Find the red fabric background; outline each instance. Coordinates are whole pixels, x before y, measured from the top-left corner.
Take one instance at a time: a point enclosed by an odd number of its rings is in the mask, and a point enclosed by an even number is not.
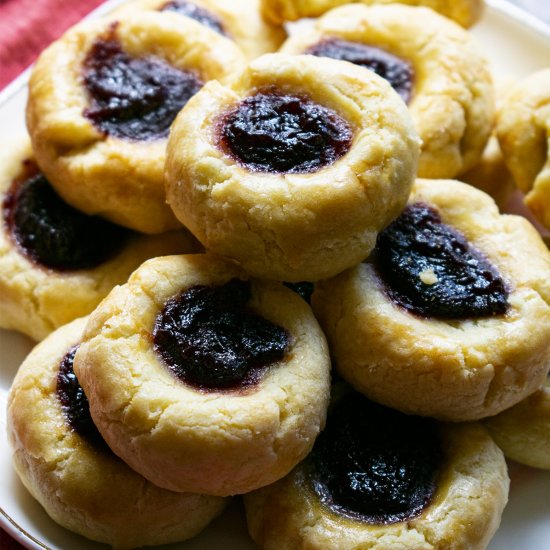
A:
[[[69,27],[78,21],[97,6],[104,0],[0,0],[0,90],[4,87],[33,62],[42,49],[58,37]]]

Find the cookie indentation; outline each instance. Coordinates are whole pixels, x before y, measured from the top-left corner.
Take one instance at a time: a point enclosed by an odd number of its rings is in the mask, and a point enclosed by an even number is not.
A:
[[[411,520],[419,516],[431,503],[437,489],[439,475],[443,462],[443,453],[435,422],[430,419],[406,415],[373,403],[357,393],[341,399],[330,411],[326,427],[319,437],[309,460],[308,474],[311,485],[325,506],[337,513],[356,520],[385,525]]]
[[[83,83],[90,96],[90,105],[83,113],[102,133],[122,139],[143,141],[161,139],[168,136],[170,126],[178,113],[185,105],[203,86],[201,79],[193,72],[180,70],[153,56],[139,57],[132,57],[122,49],[121,44],[113,38],[96,40],[84,62]]]
[[[509,291],[505,282],[497,270],[480,251],[473,247],[462,234],[455,229],[443,223],[439,214],[434,208],[422,203],[417,203],[406,208],[399,218],[379,235],[374,255],[375,265],[387,288],[387,292],[391,299],[411,312],[421,316],[454,319],[486,317],[505,314],[509,306],[508,301]]]
[[[4,202],[4,217],[8,230],[23,253],[31,260],[45,267],[59,271],[68,271],[94,268],[113,257],[125,243],[128,235],[128,231],[97,217],[88,216],[66,204],[55,192],[47,180],[36,168],[27,167],[27,171],[34,172],[32,176],[14,183]]]
[[[220,18],[208,10],[191,2],[184,0],[175,0],[166,3],[161,9],[160,11],[171,11],[190,18],[213,30],[222,35],[227,36],[224,26]]]
[[[173,374],[183,382],[203,390],[231,389],[235,390],[244,389],[257,383],[268,366],[283,359],[289,347],[289,336],[285,330],[251,311],[247,306],[250,296],[250,283],[238,280],[233,280],[221,287],[197,286],[189,289],[167,302],[164,308],[157,317],[153,333],[155,349]]]
[[[56,394],[61,404],[63,412],[68,423],[71,428],[90,443],[99,448],[107,449],[107,446],[93,422],[90,412],[88,400],[74,372],[73,366],[74,358],[79,346],[77,345],[70,349],[61,361],[57,378]]]
[[[350,148],[353,135],[350,125],[335,112],[306,98],[290,95],[280,95],[273,93],[259,93],[246,99],[224,116],[221,125],[220,143],[223,149],[233,156],[238,162],[250,170],[260,172],[283,173],[311,173],[331,164],[343,156]]]
[[[411,101],[414,79],[414,69],[409,62],[379,48],[361,43],[335,38],[331,38],[322,41],[307,49],[305,53],[319,57],[326,57],[338,60],[347,61],[366,68],[388,81],[393,88],[407,104]]]

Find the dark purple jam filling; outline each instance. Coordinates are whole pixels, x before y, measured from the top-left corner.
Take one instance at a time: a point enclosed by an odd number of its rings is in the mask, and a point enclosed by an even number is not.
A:
[[[278,173],[310,173],[333,163],[344,155],[350,148],[353,135],[350,125],[334,111],[301,97],[271,93],[260,93],[246,99],[224,116],[221,125],[220,146],[244,166],[252,171]]]
[[[290,283],[286,282],[283,284],[298,294],[309,304],[311,300],[311,295],[313,294],[314,288],[314,283],[310,282],[304,282]]]
[[[323,41],[309,48],[305,53],[320,57],[326,57],[338,60],[347,61],[366,68],[388,81],[393,88],[401,97],[405,103],[409,103],[412,93],[414,78],[414,71],[410,63],[381,49],[360,43],[336,38],[332,38]]]
[[[216,15],[206,9],[186,0],[175,0],[167,3],[162,7],[160,11],[172,11],[190,18],[213,30],[222,35],[227,36],[227,34],[220,18]]]
[[[246,307],[250,297],[250,283],[234,279],[220,287],[195,286],[168,301],[156,320],[153,333],[154,347],[172,373],[183,382],[202,390],[228,389],[233,390],[245,389],[259,382],[261,376],[270,365],[283,359],[290,345],[288,333],[282,328],[268,321]]]
[[[442,222],[439,213],[432,207],[422,203],[417,203],[407,207],[403,213],[379,235],[373,258],[378,271],[387,288],[390,298],[411,312],[421,316],[454,319],[487,317],[507,313],[509,292],[506,284],[495,267],[456,230]]]
[[[444,457],[435,421],[429,419],[406,415],[371,402],[359,394],[354,393],[341,398],[330,410],[325,430],[320,435],[306,464],[309,481],[323,504],[336,513],[355,520],[384,525],[407,521],[418,517],[431,503],[437,488],[439,476]]]
[[[84,61],[83,81],[90,98],[90,106],[83,113],[101,132],[118,138],[143,141],[161,139],[168,136],[170,126],[178,113],[186,104],[203,86],[203,82],[192,72],[178,70],[160,59],[152,56],[134,58],[124,52],[119,42],[115,38],[97,39]]]
[[[77,433],[95,447],[104,450],[109,449],[93,422],[90,412],[88,399],[78,381],[73,369],[74,358],[79,346],[77,345],[70,349],[61,362],[57,378],[57,383],[56,392],[64,414],[70,427]]]
[[[44,176],[36,169],[30,170],[27,166],[28,173],[35,172],[26,179],[15,181],[4,202],[4,217],[9,232],[21,251],[34,262],[45,267],[59,271],[67,271],[94,268],[113,257],[126,242],[129,232],[100,218],[88,216],[73,208],[61,200]]]

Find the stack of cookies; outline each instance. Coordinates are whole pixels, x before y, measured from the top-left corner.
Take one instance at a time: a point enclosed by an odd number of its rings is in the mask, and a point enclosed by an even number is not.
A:
[[[497,109],[487,62],[466,29],[478,19],[482,5],[478,0],[437,1],[251,0],[133,0],[103,19],[78,24],[42,54],[32,72],[26,118],[30,141],[2,151],[0,180],[4,221],[0,239],[0,326],[24,332],[39,342],[18,371],[9,395],[8,428],[15,467],[25,486],[56,522],[91,539],[124,548],[183,541],[197,534],[224,509],[230,497],[243,494],[250,536],[265,549],[484,549],[498,527],[508,495],[509,479],[504,455],[537,467],[550,468],[550,388],[546,386],[550,360],[550,251],[526,218],[501,214],[493,197],[459,179],[505,196],[493,175],[511,173],[540,222],[550,224],[545,208],[550,171],[545,140],[550,127],[550,80],[545,71],[522,84]],[[539,451],[522,456],[526,443]]]

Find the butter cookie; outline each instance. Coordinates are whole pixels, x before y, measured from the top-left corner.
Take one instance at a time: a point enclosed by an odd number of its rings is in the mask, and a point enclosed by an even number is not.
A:
[[[525,195],[524,202],[537,218],[546,228],[550,228],[550,159],[549,155],[550,117],[550,69],[546,69],[533,74],[516,84],[504,100],[497,114],[497,135],[508,167],[511,172],[518,187]]]
[[[469,33],[431,10],[398,4],[370,7],[359,4],[354,4],[332,10],[314,23],[313,28],[292,34],[279,50],[284,54],[305,54],[347,61],[375,72],[389,82],[407,104],[422,143],[418,172],[418,177],[435,178],[452,178],[472,167],[479,161],[492,130],[494,110],[494,91],[488,64]]]
[[[295,293],[280,283],[250,280],[234,265],[209,255],[162,257],[147,262],[134,273],[127,284],[114,290],[92,314],[75,359],[75,371],[90,402],[91,414],[102,435],[114,451],[134,469],[158,486],[177,491],[186,491],[223,496],[247,492],[280,479],[307,455],[324,423],[329,396],[330,366],[325,338],[307,303]]]
[[[269,20],[279,23],[286,21],[293,21],[307,17],[318,17],[330,10],[345,4],[356,3],[368,5],[392,4],[397,2],[394,0],[261,0],[262,11]],[[472,26],[480,17],[483,11],[484,4],[483,0],[399,0],[399,4],[428,7],[435,11],[467,28]]]
[[[112,14],[116,17],[123,17],[141,10],[170,11],[191,18],[232,40],[240,47],[249,59],[253,59],[263,54],[273,52],[277,50],[286,37],[286,33],[282,26],[270,23],[261,16],[259,0],[195,0],[132,0],[123,5]]]
[[[494,415],[514,405],[538,389],[545,379],[550,359],[550,254],[537,231],[524,217],[501,214],[489,196],[465,184],[449,180],[417,180],[405,212],[380,234],[375,251],[366,261],[332,279],[318,283],[312,298],[312,306],[326,334],[336,367],[344,378],[371,399],[408,413],[454,421],[474,420]]]
[[[132,272],[148,258],[169,254],[198,251],[200,246],[188,232],[183,230],[158,236],[143,236],[99,218],[88,216],[74,209],[61,200],[37,166],[27,138],[0,147],[0,203],[2,207],[0,225],[0,327],[20,331],[36,340],[41,340],[56,328],[91,312],[115,285],[124,283]]]
[[[312,281],[333,275],[361,261],[373,249],[378,231],[397,215],[405,203],[416,172],[419,142],[406,107],[388,83],[373,73],[347,63],[308,56],[269,54],[256,59],[227,86],[214,82],[208,83],[188,104],[175,121],[169,139],[166,172],[168,201],[178,218],[209,250],[237,261],[253,276],[290,282]]]
[[[456,550],[485,548],[498,526],[508,495],[509,482],[505,460],[501,452],[481,425],[474,423],[451,425],[424,418],[409,416],[370,402],[363,396],[352,394],[342,398],[330,408],[326,428],[319,437],[311,454],[283,480],[244,496],[249,533],[261,549],[354,550],[360,548],[380,550],[411,549],[420,550]]]
[[[134,548],[139,546],[163,544],[184,540],[195,536],[224,509],[227,500],[217,497],[172,492],[156,487],[131,469],[110,451],[92,422],[87,400],[74,374],[72,362],[86,323],[86,318],[76,320],[56,331],[34,349],[23,363],[16,376],[8,398],[8,436],[13,449],[14,466],[23,483],[54,521],[66,528],[93,540],[106,543],[118,548]]]
[[[180,226],[166,202],[163,175],[166,141],[171,123],[181,108],[209,80],[227,78],[244,64],[244,56],[234,42],[194,20],[171,13],[141,12],[120,19],[104,19],[84,22],[74,27],[41,54],[31,74],[27,110],[27,124],[39,166],[56,190],[67,203],[90,215],[98,215],[123,226],[146,233],[160,233]]]

